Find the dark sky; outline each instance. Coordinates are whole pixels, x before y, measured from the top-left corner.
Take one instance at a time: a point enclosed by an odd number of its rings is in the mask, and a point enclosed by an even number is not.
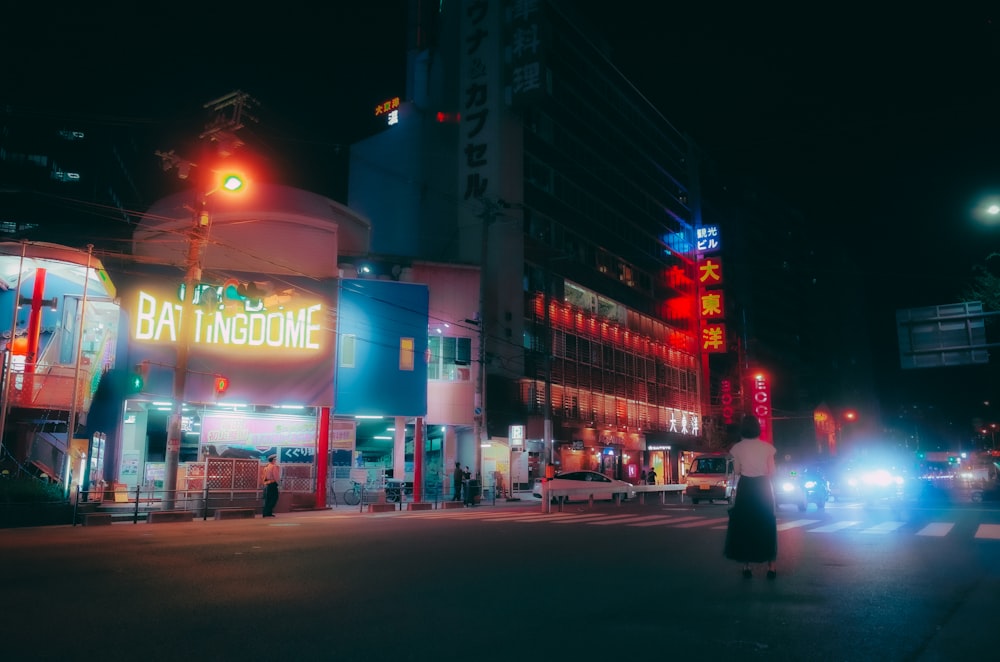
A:
[[[780,9],[761,8],[764,3],[661,3],[644,0],[580,1],[577,7],[605,30],[617,66],[675,126],[691,134],[726,173],[759,175],[863,268],[871,300],[890,325],[895,308],[953,302],[975,264],[1000,247],[1000,228],[986,228],[974,221],[972,210],[986,191],[1000,188],[1000,16],[986,3],[941,3],[918,10],[919,3],[884,10],[876,4],[778,3]],[[314,189],[343,163],[328,147],[349,142],[365,131],[373,103],[404,92],[405,0],[268,5],[174,2],[150,14],[152,5],[117,3],[103,10],[61,0],[54,3],[20,3],[7,9],[0,30],[0,103],[68,115],[79,113],[162,128],[166,143],[204,122],[202,103],[239,88],[259,99],[261,124],[249,127],[273,148],[271,156],[290,182]],[[305,170],[289,154],[326,153],[326,161]],[[896,351],[883,343],[895,333],[880,322],[879,352]]]

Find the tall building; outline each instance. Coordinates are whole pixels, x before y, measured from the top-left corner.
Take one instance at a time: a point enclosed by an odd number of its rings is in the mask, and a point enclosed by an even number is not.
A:
[[[151,165],[156,164],[137,143],[131,128],[82,116],[47,114],[6,106],[0,109],[0,208],[0,237],[6,240],[48,241],[81,248],[92,242],[98,249],[121,250],[145,206],[143,201],[144,175],[138,165],[145,161]]]
[[[481,305],[460,322],[477,327],[481,343],[472,352],[485,377],[476,387],[476,424],[462,433],[459,444],[508,443],[515,463],[527,464],[532,476],[549,460],[564,470],[586,467],[624,478],[636,478],[643,467],[652,466],[667,480],[678,478],[677,453],[705,445],[706,396],[696,303],[695,229],[700,225],[699,150],[630,84],[574,15],[573,3],[556,1],[516,2],[481,0],[455,3],[411,3],[408,88],[372,107],[385,124],[383,132],[352,146],[348,205],[373,221],[373,252],[482,266]]]

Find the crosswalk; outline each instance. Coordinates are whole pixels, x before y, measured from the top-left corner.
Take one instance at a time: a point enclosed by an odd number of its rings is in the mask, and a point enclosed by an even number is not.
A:
[[[561,512],[549,513],[500,510],[495,511],[479,510],[437,510],[414,512],[396,512],[372,517],[405,517],[411,519],[445,519],[561,525],[644,527],[667,527],[679,529],[703,529],[725,530],[729,518],[679,514],[642,515],[605,513],[573,513]],[[905,533],[927,538],[941,538],[954,534],[956,522],[943,521],[929,522],[913,525],[907,522],[894,520],[873,523],[857,520],[830,521],[806,518],[785,520],[779,517],[778,532],[800,529],[810,534],[856,533],[874,536]],[[1000,524],[977,524],[973,538],[985,540],[1000,540]]]

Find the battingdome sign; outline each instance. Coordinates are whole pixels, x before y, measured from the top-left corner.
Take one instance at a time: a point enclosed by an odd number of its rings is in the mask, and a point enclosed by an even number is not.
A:
[[[322,304],[290,306],[281,305],[274,309],[267,309],[261,303],[236,300],[233,305],[219,304],[213,309],[192,308],[193,327],[190,337],[194,344],[268,349],[273,348],[288,350],[319,350],[322,330],[320,323],[323,313]],[[133,338],[137,341],[178,342],[183,305],[140,290],[134,314]]]
[[[190,307],[185,308],[184,274],[177,268],[147,265],[116,276],[121,302],[121,327],[128,330],[128,366],[144,362],[150,367],[144,394],[171,397],[178,349],[185,342],[188,352],[185,400],[195,402],[229,401],[250,404],[272,403],[311,406],[332,406],[336,327],[337,281],[227,272],[223,278],[206,273],[201,283],[192,288]],[[214,375],[225,375],[229,386],[221,396],[214,387]],[[190,321],[182,318],[189,311]]]

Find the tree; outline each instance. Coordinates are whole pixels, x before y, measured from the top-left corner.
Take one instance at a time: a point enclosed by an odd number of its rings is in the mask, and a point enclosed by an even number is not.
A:
[[[990,271],[990,259],[995,258],[1000,258],[1000,253],[992,253],[986,257],[986,263],[973,266],[973,272],[972,281],[962,293],[962,300],[967,301],[981,301],[985,310],[1000,310],[1000,276]]]

